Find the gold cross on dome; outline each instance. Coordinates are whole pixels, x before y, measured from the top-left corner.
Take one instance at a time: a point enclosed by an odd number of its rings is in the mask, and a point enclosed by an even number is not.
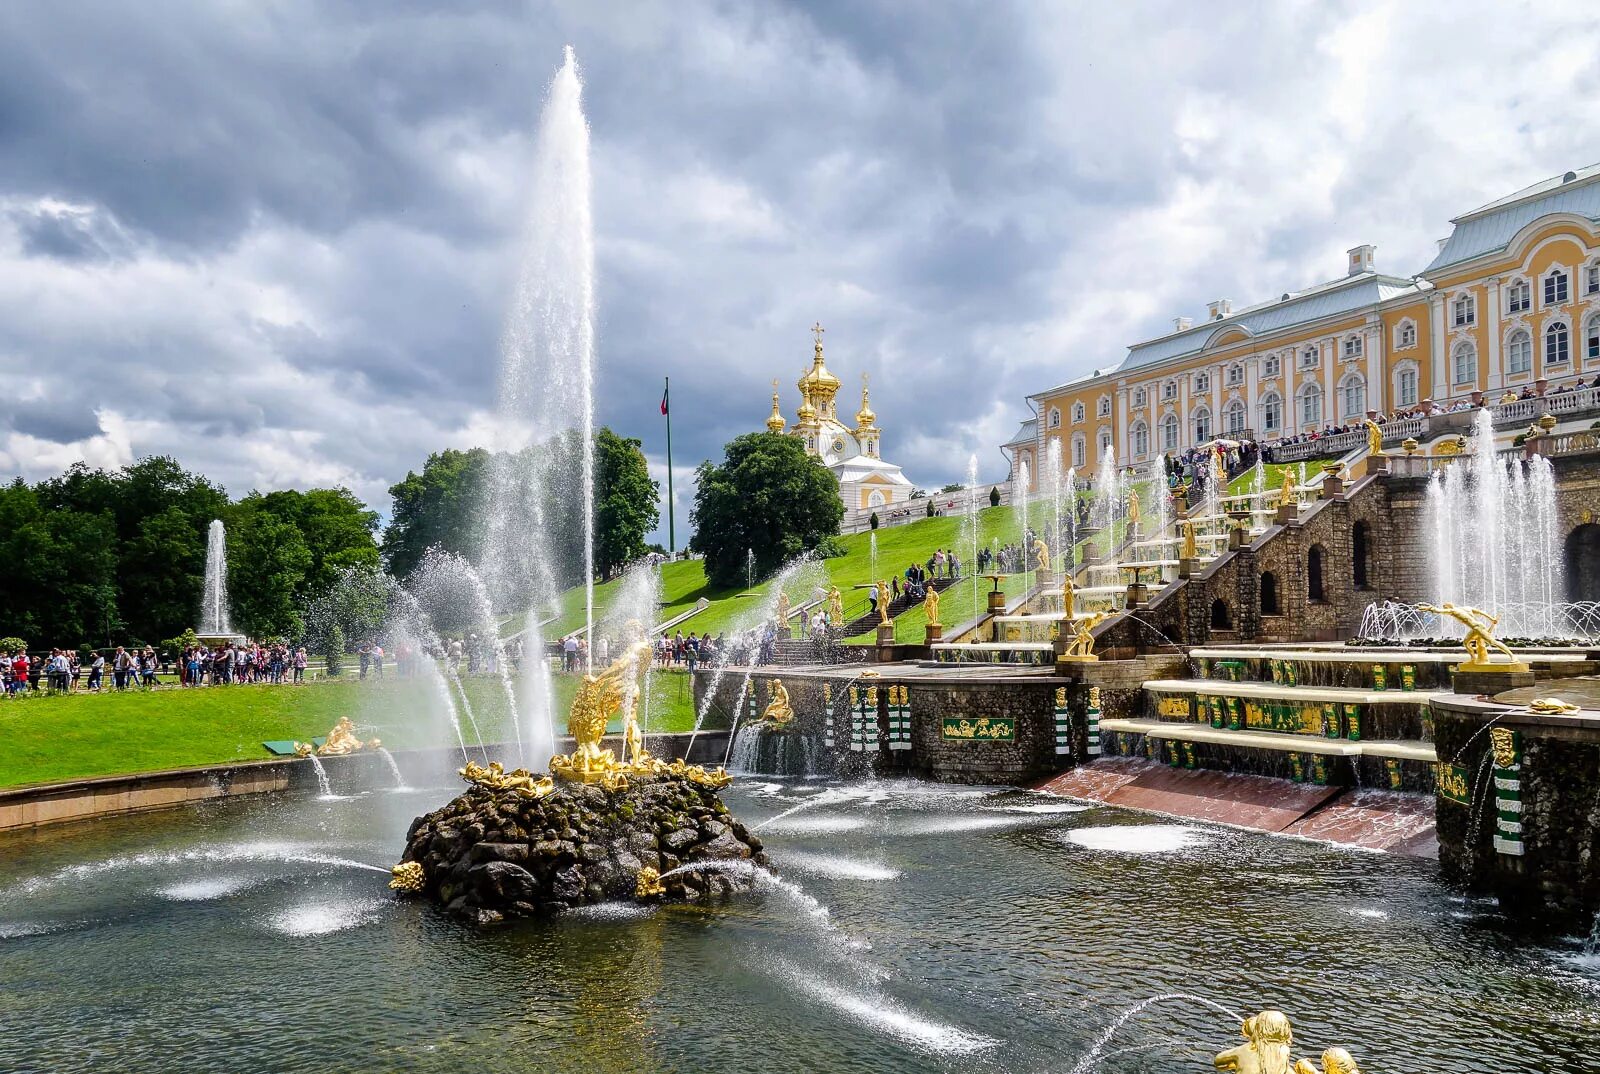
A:
[[[822,336],[825,330],[818,321],[811,327],[815,337],[816,343],[820,345],[822,341]]]

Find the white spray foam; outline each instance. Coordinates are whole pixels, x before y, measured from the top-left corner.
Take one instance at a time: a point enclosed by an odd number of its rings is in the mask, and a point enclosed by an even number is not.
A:
[[[1182,825],[1164,824],[1146,825],[1120,825],[1074,829],[1065,833],[1065,839],[1072,844],[1091,850],[1127,854],[1153,854],[1170,853],[1205,844],[1209,841],[1207,835],[1198,829]]]

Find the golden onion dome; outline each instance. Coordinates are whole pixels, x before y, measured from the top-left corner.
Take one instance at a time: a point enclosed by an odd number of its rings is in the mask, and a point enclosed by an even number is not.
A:
[[[869,391],[863,377],[863,382],[861,407],[856,414],[857,428],[866,429],[872,427],[875,421],[875,414],[871,409],[869,403]]]
[[[777,382],[774,380],[774,391],[772,397],[772,410],[766,422],[767,429],[773,433],[783,433],[786,428],[786,422],[780,411],[779,395],[777,389]]]
[[[823,353],[822,334],[824,330],[819,323],[812,327],[815,336],[813,367],[803,374],[798,384],[802,394],[824,400],[832,397],[841,385],[840,380],[826,368]]]
[[[801,424],[808,424],[815,420],[817,413],[816,408],[812,405],[809,394],[805,394],[803,401],[797,412]]]

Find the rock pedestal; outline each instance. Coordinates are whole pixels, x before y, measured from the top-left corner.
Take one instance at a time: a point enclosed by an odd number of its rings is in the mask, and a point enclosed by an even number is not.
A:
[[[639,898],[643,901],[716,899],[751,889],[766,859],[760,840],[733,818],[714,790],[683,777],[664,775],[632,779],[617,792],[579,783],[558,783],[555,792],[538,799],[475,785],[452,802],[413,821],[402,860],[422,865],[421,895],[441,905],[454,916],[475,924],[492,924],[509,918],[545,916],[586,904]],[[640,872],[646,868],[661,873],[661,892],[641,896]],[[673,869],[700,862],[706,868],[674,874]]]

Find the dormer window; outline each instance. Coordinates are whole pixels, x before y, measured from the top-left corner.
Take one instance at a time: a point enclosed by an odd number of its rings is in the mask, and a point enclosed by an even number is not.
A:
[[[1353,335],[1345,338],[1343,346],[1343,353],[1346,360],[1358,358],[1362,355],[1363,344],[1361,335]]]
[[[1236,386],[1243,383],[1243,366],[1233,365],[1228,367],[1227,371],[1226,382],[1228,386]]]
[[[1475,323],[1475,304],[1472,295],[1460,295],[1452,301],[1452,327],[1457,328],[1469,326]]]
[[[1512,283],[1507,289],[1507,314],[1514,314],[1528,311],[1531,307],[1531,288],[1528,282],[1524,280],[1519,280]]]
[[[1197,373],[1194,378],[1194,391],[1197,393],[1204,393],[1210,391],[1209,382],[1209,374],[1205,373]]]
[[[1543,279],[1543,298],[1545,306],[1559,305],[1568,301],[1568,278],[1565,272],[1559,269],[1553,271]]]
[[[1305,348],[1301,353],[1300,367],[1303,369],[1314,368],[1320,363],[1320,350],[1314,345]]]
[[[1273,355],[1268,357],[1264,360],[1263,367],[1263,376],[1269,378],[1280,376],[1281,362],[1279,356]]]

